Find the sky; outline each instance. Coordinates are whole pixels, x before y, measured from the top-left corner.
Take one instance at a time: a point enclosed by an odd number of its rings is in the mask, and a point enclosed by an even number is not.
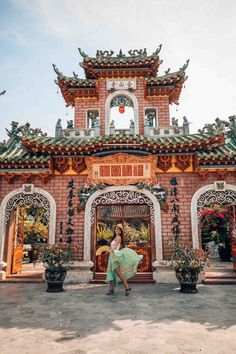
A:
[[[206,123],[213,123],[216,117],[224,119],[236,113],[236,0],[81,0],[0,0],[0,92],[6,89],[6,94],[0,97],[0,141],[7,138],[5,128],[9,128],[11,121],[17,121],[22,124],[29,122],[33,128],[39,127],[53,137],[56,120],[60,117],[65,128],[67,119],[73,119],[73,109],[65,107],[65,103],[54,82],[56,76],[52,67],[53,62],[66,75],[71,76],[74,70],[81,78],[85,77],[79,64],[82,60],[78,51],[78,46],[90,56],[95,56],[97,49],[111,49],[117,53],[121,47],[126,54],[129,49],[147,48],[148,53],[152,53],[162,43],[162,49],[159,55],[163,62],[159,70],[159,76],[170,67],[172,72],[177,71],[190,58],[190,62],[186,71],[188,78],[182,91],[178,106],[172,105],[170,111],[171,117],[177,117],[182,124],[182,117],[186,116],[191,123],[190,130],[193,134]]]

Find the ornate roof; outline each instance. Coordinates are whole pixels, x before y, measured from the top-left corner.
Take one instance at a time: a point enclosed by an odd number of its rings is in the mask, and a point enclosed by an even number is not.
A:
[[[201,166],[224,165],[236,165],[236,137],[232,135],[232,137],[226,139],[226,144],[222,146],[218,147],[211,151],[205,151],[199,152],[198,157],[199,163]]]
[[[63,160],[67,157],[72,157],[76,159],[82,159],[86,156],[104,156],[116,153],[126,153],[138,155],[154,155],[158,156],[169,155],[190,154],[195,156],[195,166],[197,170],[208,167],[231,167],[236,165],[236,136],[225,137],[205,133],[207,134],[195,134],[183,136],[153,137],[146,137],[138,135],[127,135],[123,134],[102,136],[90,139],[62,138],[49,137],[45,136],[26,135],[20,137],[16,135],[11,136],[8,141],[0,144],[0,173],[14,172],[18,173],[23,172],[48,172],[52,175],[53,167],[53,159],[63,159],[62,166],[67,162]]]
[[[161,76],[150,77],[145,79],[146,83],[146,97],[151,96],[158,95],[168,95],[169,97],[169,104],[173,103],[178,104],[179,97],[184,83],[187,79],[187,76],[185,75],[185,71],[188,65],[189,61],[188,59],[186,63],[186,64],[176,72],[172,73],[169,73],[169,68],[165,73],[165,75]]]
[[[3,169],[7,166],[15,168],[24,168],[26,165],[30,167],[36,168],[40,166],[42,167],[46,167],[50,158],[49,156],[45,155],[40,152],[37,154],[31,152],[27,149],[21,144],[21,137],[15,136],[10,138],[7,142],[1,143],[0,148],[0,162]]]
[[[147,53],[146,48],[138,50],[137,49],[128,51],[129,56],[125,55],[120,48],[119,53],[115,56],[112,50],[101,51],[103,50],[97,50],[96,57],[90,57],[86,54],[79,48],[79,52],[83,58],[83,62],[79,65],[84,69],[86,77],[90,79],[94,79],[102,77],[127,77],[142,76],[146,77],[151,76],[155,76],[158,70],[159,66],[162,62],[159,58],[159,53],[161,49],[162,45],[160,45],[155,52],[148,56]]]
[[[207,134],[202,135],[196,134],[185,136],[152,137],[146,137],[138,135],[133,135],[120,134],[116,135],[107,135],[89,139],[64,138],[42,137],[24,136],[21,141],[21,144],[26,148],[37,153],[39,152],[68,155],[69,154],[76,155],[76,154],[85,156],[88,155],[93,155],[97,153],[106,153],[127,150],[131,151],[134,150],[148,154],[152,153],[157,154],[162,154],[182,152],[192,152],[199,151],[206,149],[214,148],[224,143],[224,137],[220,136],[214,136]]]
[[[74,101],[75,97],[98,98],[97,84],[95,79],[84,79],[78,78],[78,75],[73,72],[73,76],[71,77],[66,76],[61,73],[58,69],[54,63],[53,66],[54,70],[57,75],[57,80],[55,80],[55,83],[59,86],[67,105],[70,106],[68,105],[74,106]]]
[[[144,67],[139,65],[141,61],[149,60],[152,57],[151,63],[156,61],[159,54],[156,54],[161,47],[149,57],[145,54],[133,55],[133,51],[128,51],[134,56],[113,57],[108,55],[99,55],[95,58],[90,58],[84,54],[84,62],[89,63],[100,63],[101,68],[99,69],[96,65],[96,70],[100,70],[102,72],[106,71],[111,74],[103,74],[107,77],[126,77],[139,76],[136,70],[141,70],[140,75],[145,77],[145,82],[146,86],[145,93],[146,97],[166,95],[169,96],[169,102],[178,104],[178,102],[182,87],[184,82],[187,78],[185,71],[190,60],[187,60],[186,64],[177,71],[173,73],[169,73],[169,68],[163,76],[156,76],[157,69],[152,74],[150,71],[146,72],[142,71]],[[92,78],[82,79],[78,77],[78,75],[73,72],[73,76],[66,76],[53,64],[54,71],[57,75],[57,80],[54,82],[59,86],[67,105],[75,106],[74,100],[78,97],[83,98],[93,98],[98,99],[99,92],[98,87],[98,83],[96,75]],[[121,59],[125,66],[124,62],[128,63],[127,69],[120,67]],[[133,60],[137,64],[132,68],[128,65]],[[106,66],[103,64],[107,61],[109,61]],[[111,65],[112,60],[115,64]],[[161,62],[158,61],[158,66]],[[101,77],[98,74],[97,77]]]

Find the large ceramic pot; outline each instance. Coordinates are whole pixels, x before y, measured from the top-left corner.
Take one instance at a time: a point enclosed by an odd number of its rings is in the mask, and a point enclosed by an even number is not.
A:
[[[181,271],[177,269],[176,271],[175,269],[176,277],[180,284],[180,292],[183,293],[197,293],[198,291],[196,285],[197,287],[197,284],[199,273],[192,269],[187,270],[183,271],[181,269]]]
[[[53,269],[46,269],[45,272],[45,277],[47,284],[47,292],[60,292],[64,291],[63,287],[63,283],[66,276],[67,270],[63,268],[55,268]]]
[[[223,247],[225,246],[218,246],[218,250],[220,258],[223,261],[231,261],[231,250],[229,246]]]
[[[235,273],[236,271],[236,246],[232,246],[231,252],[233,264],[233,269]]]

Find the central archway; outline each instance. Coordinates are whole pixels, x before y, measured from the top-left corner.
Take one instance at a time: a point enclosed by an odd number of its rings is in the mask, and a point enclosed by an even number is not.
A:
[[[110,109],[112,100],[116,97],[121,96],[129,98],[133,105],[134,121],[134,130],[135,134],[139,134],[139,127],[138,108],[138,101],[135,95],[132,93],[126,90],[118,90],[113,92],[107,97],[105,105],[105,134],[108,135],[110,134]]]
[[[161,261],[163,258],[162,242],[161,219],[160,207],[159,203],[154,195],[147,190],[143,189],[139,189],[134,186],[111,186],[102,190],[96,191],[89,199],[86,205],[85,212],[84,242],[83,261],[91,262],[91,228],[93,224],[94,220],[94,212],[96,204],[96,199],[100,204],[102,197],[104,200],[104,204],[115,202],[119,202],[121,204],[129,203],[139,200],[144,202],[150,206],[151,221],[154,225],[155,235],[155,256],[156,260]]]

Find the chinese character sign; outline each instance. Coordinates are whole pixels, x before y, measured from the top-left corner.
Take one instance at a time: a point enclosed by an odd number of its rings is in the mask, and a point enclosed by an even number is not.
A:
[[[119,80],[113,79],[115,80],[107,80],[107,90],[125,90],[136,89],[136,80],[134,79],[129,79]]]

